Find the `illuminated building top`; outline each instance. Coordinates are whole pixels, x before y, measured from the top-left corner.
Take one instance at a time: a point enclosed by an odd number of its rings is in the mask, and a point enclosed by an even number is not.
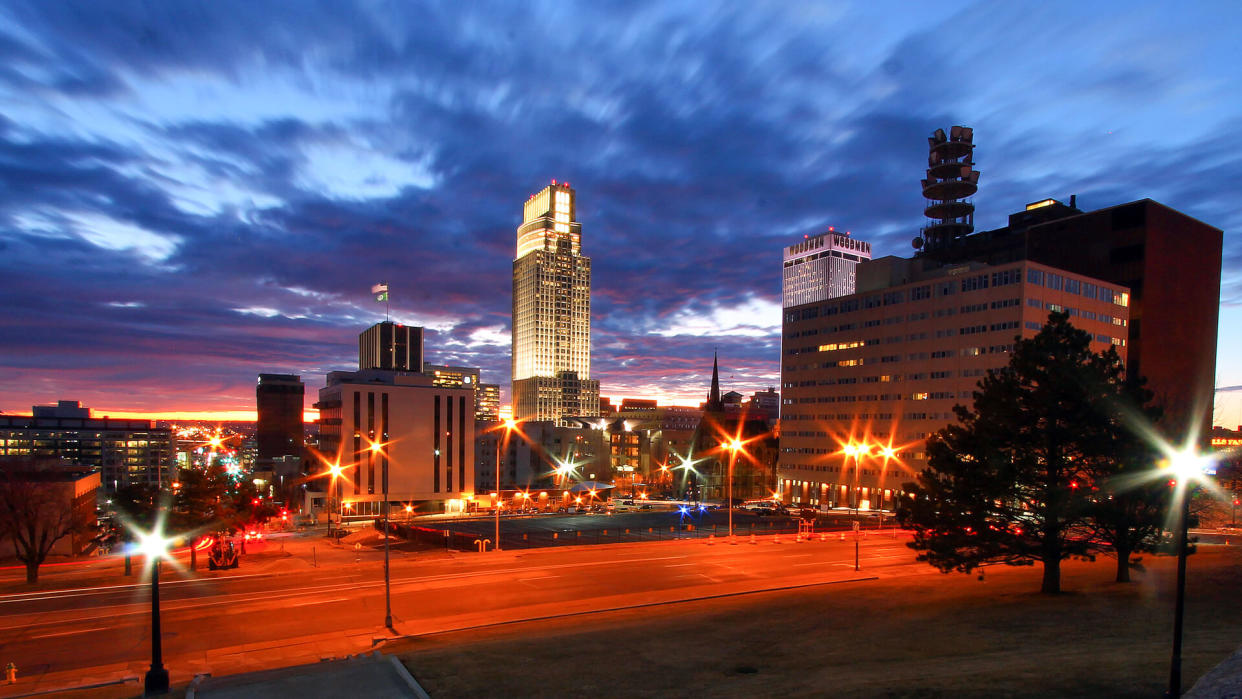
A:
[[[516,260],[536,250],[542,250],[550,252],[564,251],[575,255],[580,254],[581,225],[576,220],[575,193],[568,183],[552,180],[551,184],[529,198],[523,206],[523,222],[518,229]]]

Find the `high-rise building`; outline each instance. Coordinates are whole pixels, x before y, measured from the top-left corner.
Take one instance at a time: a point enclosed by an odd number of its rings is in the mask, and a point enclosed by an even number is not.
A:
[[[780,487],[784,500],[815,506],[841,506],[891,509],[901,487],[926,466],[925,441],[929,435],[955,421],[954,405],[970,405],[977,384],[988,370],[1006,366],[1016,337],[1030,338],[1040,331],[1052,310],[1068,312],[1072,325],[1091,333],[1093,353],[1115,346],[1124,360],[1127,355],[1130,294],[1126,287],[1024,260],[996,266],[978,262],[949,266],[926,264],[927,260],[886,257],[858,266],[858,293],[832,300],[785,309],[783,322]]]
[[[256,389],[257,417],[256,430],[256,465],[261,469],[270,468],[275,458],[286,457],[302,458],[304,427],[303,420],[305,388],[299,376],[286,374],[259,374]]]
[[[423,327],[406,326],[388,321],[375,324],[359,335],[359,370],[380,369],[421,373],[423,366]]]
[[[871,247],[868,243],[851,238],[848,233],[839,235],[831,227],[827,233],[807,237],[801,242],[785,248],[783,258],[783,308],[825,300],[853,293],[855,285],[855,267],[859,262],[871,259]]]
[[[59,401],[56,406],[33,406],[31,416],[0,415],[0,456],[25,457],[37,459],[60,458],[73,464],[91,467],[100,471],[103,488],[109,492],[130,483],[143,483],[157,486],[170,483],[174,477],[175,442],[170,428],[153,427],[150,420],[93,417],[89,408],[82,407],[78,401]]]
[[[590,292],[591,274],[590,259],[581,254],[581,225],[576,219],[575,191],[566,183],[553,183],[530,197],[523,207],[523,223],[517,228],[517,249],[513,269],[512,349],[512,397],[514,418],[532,420],[557,420],[566,416],[598,416],[599,382],[590,378]]]
[[[1053,199],[1040,200],[1009,216],[1007,227],[944,239],[939,245],[925,245],[921,257],[947,266],[975,260],[995,264],[1027,259],[1131,289],[1130,318],[1127,335],[1128,371],[1148,379],[1148,387],[1165,409],[1161,424],[1170,434],[1183,435],[1194,429],[1201,437],[1209,432],[1214,397],[1223,231],[1150,199],[1085,212],[1077,208],[1074,196],[1067,205]]]

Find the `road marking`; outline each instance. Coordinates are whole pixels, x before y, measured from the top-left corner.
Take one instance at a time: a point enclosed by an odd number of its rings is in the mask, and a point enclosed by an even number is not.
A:
[[[81,629],[52,633],[30,636],[29,639],[37,639],[57,637],[87,633],[96,631],[109,630],[109,627],[97,627],[95,628]]]
[[[0,604],[6,604],[16,602],[44,600],[137,589],[144,590],[149,589],[149,583],[134,583],[121,585],[63,589],[28,593],[18,593],[0,594]],[[262,577],[272,577],[273,573],[258,573],[254,574],[225,576],[185,580],[178,580],[160,581],[161,588],[174,585],[198,584],[247,578]]]
[[[518,578],[519,582],[528,582],[534,580],[551,579],[560,577],[562,576],[551,575],[547,576],[543,576],[524,578]]]
[[[295,604],[283,605],[287,607],[297,607],[331,603],[343,601],[346,601],[350,598],[332,598],[334,599],[316,600],[310,600]]]
[[[680,564],[669,564],[664,567],[682,567],[695,566],[702,565],[699,563],[684,563]]]
[[[801,563],[793,564],[794,567],[806,566],[823,565],[845,565],[839,562],[831,561],[819,561],[817,562],[813,562]]]

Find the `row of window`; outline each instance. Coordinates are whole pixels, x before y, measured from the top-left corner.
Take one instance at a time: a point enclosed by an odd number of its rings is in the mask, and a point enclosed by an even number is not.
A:
[[[1060,274],[1034,269],[1029,269],[1027,277],[1028,283],[1040,285],[1050,289],[1083,296],[1092,299],[1109,302],[1119,306],[1128,307],[1129,303],[1129,294],[1121,291],[1083,281],[1072,279]]]

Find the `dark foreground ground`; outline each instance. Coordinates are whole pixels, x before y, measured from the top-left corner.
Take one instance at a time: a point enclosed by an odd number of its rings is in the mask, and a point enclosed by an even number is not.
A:
[[[1167,684],[1172,624],[1174,560],[1148,557],[1132,584],[1113,584],[1114,561],[1067,562],[1063,570],[1063,595],[1039,595],[1040,568],[989,567],[982,582],[976,576],[928,574],[785,592],[775,592],[440,635],[391,647],[433,697],[793,696],[906,697],[1159,697]],[[1242,552],[1237,547],[1203,547],[1190,560],[1184,653],[1184,689],[1242,644]]]

